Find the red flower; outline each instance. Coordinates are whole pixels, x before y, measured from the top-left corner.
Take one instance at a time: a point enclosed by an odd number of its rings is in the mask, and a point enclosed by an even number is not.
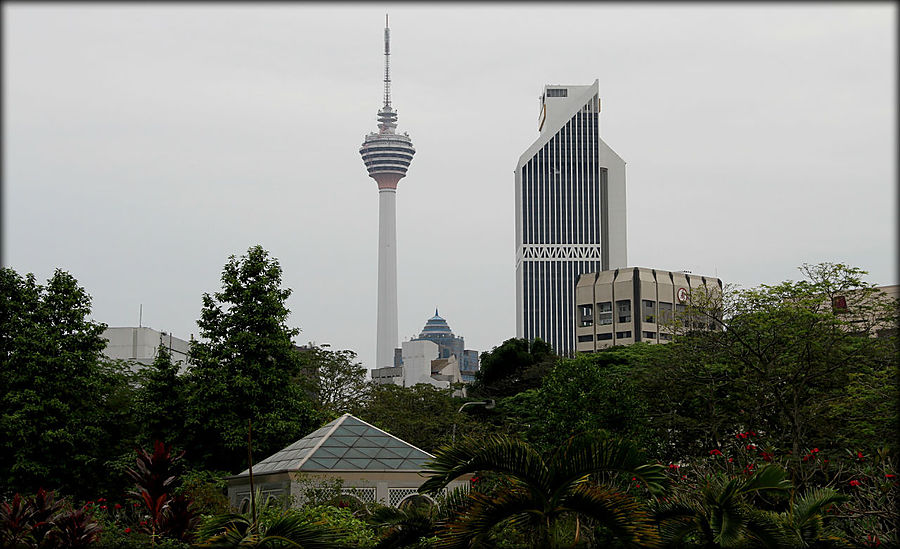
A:
[[[107,508],[107,506],[106,505],[103,505],[100,507],[102,510],[106,510]]]
[[[864,459],[864,456],[862,452],[860,451],[858,451],[857,454],[858,459]]]
[[[122,508],[122,506],[120,504],[116,503],[114,507],[117,510]]]
[[[678,469],[679,467],[679,465],[673,463],[668,466],[671,469]]]
[[[722,455],[722,453],[720,450],[716,449],[713,449],[709,451],[710,455]]]
[[[750,450],[757,448],[755,444],[749,444],[747,445],[746,445],[745,449]]]
[[[99,502],[97,503],[106,501],[106,499],[101,497],[97,501]]]
[[[126,533],[130,533],[131,532],[131,528],[125,528],[124,532]]]
[[[894,478],[895,476],[895,475],[890,473],[886,473],[885,476],[887,478]]]
[[[757,433],[755,431],[751,431],[749,432],[750,436],[757,436]]]
[[[140,525],[142,526],[146,526],[147,525],[147,521],[140,521]]]
[[[859,480],[854,480],[856,479],[852,480],[849,483],[850,486],[858,486],[861,484]]]
[[[818,453],[819,451],[819,449],[817,448],[813,448],[812,451],[814,453]]]

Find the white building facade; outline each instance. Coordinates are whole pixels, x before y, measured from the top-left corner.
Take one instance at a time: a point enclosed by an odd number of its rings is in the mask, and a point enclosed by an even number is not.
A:
[[[516,220],[516,307],[517,337],[530,340],[539,338],[551,344],[558,354],[569,355],[576,351],[575,320],[575,286],[580,274],[627,266],[625,163],[599,136],[599,85],[597,80],[591,86],[547,85],[540,99],[539,137],[521,156],[515,171]]]
[[[187,365],[190,349],[190,342],[176,337],[169,333],[158,331],[148,327],[109,327],[103,332],[102,337],[107,340],[107,347],[102,351],[104,355],[112,359],[118,359],[145,365],[152,364],[156,357],[161,346],[168,350],[172,358],[173,363],[181,362]]]

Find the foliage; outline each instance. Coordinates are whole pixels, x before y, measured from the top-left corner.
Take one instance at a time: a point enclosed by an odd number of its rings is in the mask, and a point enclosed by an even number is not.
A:
[[[33,548],[54,547],[81,548],[93,545],[99,538],[101,527],[88,512],[82,509],[71,509],[64,499],[57,500],[54,493],[40,489],[33,497],[24,498],[17,492],[10,501],[0,502],[0,546],[7,547]]]
[[[135,413],[136,422],[141,432],[140,441],[146,445],[158,440],[165,440],[171,443],[183,444],[186,435],[182,432],[187,386],[184,379],[179,373],[181,362],[173,362],[171,354],[164,345],[160,343],[153,363],[140,369],[138,376],[142,382],[136,392]]]
[[[426,493],[435,493],[460,476],[486,471],[499,474],[504,485],[500,490],[484,491],[476,488],[469,492],[466,507],[442,526],[441,543],[449,547],[461,547],[487,541],[493,529],[505,525],[521,526],[527,530],[530,545],[544,547],[570,545],[579,541],[580,531],[576,527],[573,538],[561,536],[558,526],[567,519],[589,518],[604,526],[619,540],[647,547],[656,545],[658,541],[655,529],[641,503],[616,487],[616,479],[621,475],[638,479],[652,494],[664,489],[665,477],[662,466],[646,463],[636,446],[627,441],[600,433],[575,436],[550,456],[543,456],[528,444],[516,439],[496,435],[480,441],[468,438],[453,446],[442,447],[426,465],[430,477],[419,489]]]
[[[106,343],[101,335],[106,326],[89,320],[91,298],[70,274],[57,269],[46,285],[37,284],[32,274],[22,277],[12,269],[4,268],[0,272],[0,432],[5,433],[0,442],[0,485],[7,494],[14,491],[33,492],[44,486],[53,486],[69,494],[86,495],[89,491],[114,485],[117,479],[105,470],[105,462],[124,452],[130,440],[130,418],[131,401],[127,375],[118,364],[101,361],[100,354]]]
[[[510,396],[523,391],[539,387],[543,376],[550,370],[557,361],[557,357],[549,344],[539,339],[530,342],[524,339],[513,338],[506,341],[501,345],[481,354],[479,371],[475,375],[475,381],[471,386],[469,393],[474,397],[491,397],[496,398]]]
[[[256,452],[267,455],[281,448],[285,443],[303,437],[318,421],[317,414],[300,386],[292,381],[299,373],[299,364],[292,340],[300,331],[287,325],[288,310],[284,303],[292,291],[281,287],[282,272],[279,263],[260,246],[255,246],[239,259],[232,255],[222,271],[222,291],[203,295],[203,306],[198,324],[203,341],[195,342],[190,350],[193,366],[189,375],[190,385],[186,427],[193,435],[188,448],[193,460],[204,468],[237,471],[247,466],[248,419],[253,421],[253,447]]]
[[[184,495],[193,502],[193,508],[202,515],[225,514],[231,509],[227,495],[227,484],[225,480],[229,473],[222,471],[212,471],[200,470],[198,471],[189,471],[181,476],[181,485],[175,489],[175,494]]]
[[[247,515],[235,514],[216,515],[208,518],[201,525],[198,532],[198,539],[202,540],[196,547],[221,548],[253,547],[270,548],[302,547],[304,549],[332,549],[340,546],[341,531],[326,525],[324,521],[311,521],[291,508],[281,509],[278,503],[265,505],[261,510],[260,519],[255,521]]]
[[[391,384],[377,384],[372,386],[369,400],[361,407],[354,412],[356,416],[424,450],[429,452],[450,441],[456,423],[459,435],[483,432],[483,426],[473,419],[473,415],[456,413],[463,401],[452,396],[453,389],[442,389],[426,384],[418,384],[412,387],[403,387]]]
[[[155,441],[152,454],[142,449],[138,450],[135,468],[127,471],[130,478],[135,482],[136,489],[129,493],[142,504],[147,517],[146,522],[141,525],[141,530],[150,535],[151,540],[156,541],[157,536],[166,537],[187,542],[192,540],[194,528],[199,520],[197,513],[191,507],[191,502],[185,495],[173,493],[177,485],[176,466],[183,456],[183,452],[174,456],[170,447],[159,441]]]
[[[376,543],[375,533],[362,519],[355,517],[350,507],[339,507],[332,505],[308,505],[298,509],[291,510],[301,518],[311,523],[320,524],[337,533],[335,543],[343,546],[363,549],[375,547]]]
[[[724,361],[735,366],[746,383],[741,387],[752,400],[755,408],[767,416],[767,431],[780,434],[779,444],[789,444],[796,457],[801,448],[840,427],[827,423],[828,412],[837,396],[842,395],[854,372],[876,371],[895,368],[896,337],[873,337],[881,325],[896,325],[897,304],[888,300],[873,285],[863,281],[864,271],[841,264],[823,263],[818,265],[804,265],[800,268],[806,278],[800,281],[787,281],[773,286],[762,285],[758,288],[727,293],[723,297],[694,295],[686,315],[693,317],[703,317],[724,324],[725,330],[691,342],[694,354],[703,362]],[[833,306],[842,297],[847,303],[846,309],[837,309]]]
[[[527,432],[528,439],[543,448],[556,448],[573,434],[602,429],[639,442],[647,441],[647,407],[640,394],[633,375],[633,367],[629,362],[629,354],[635,353],[636,349],[614,348],[610,351],[578,356],[572,360],[564,358],[545,375],[536,396],[536,402],[530,404],[530,427]]]
[[[366,368],[356,360],[356,353],[349,350],[331,350],[323,346],[316,346],[311,344],[300,353],[300,369],[309,380],[317,405],[337,415],[359,407],[366,399],[369,387],[366,381]]]

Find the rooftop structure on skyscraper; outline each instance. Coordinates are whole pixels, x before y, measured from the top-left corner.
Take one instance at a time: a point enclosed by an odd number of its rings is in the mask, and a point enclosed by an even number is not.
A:
[[[390,31],[387,16],[384,34],[384,103],[378,114],[378,131],[367,135],[359,151],[370,176],[376,181],[379,191],[379,231],[376,357],[375,368],[392,367],[394,350],[398,342],[396,223],[396,190],[399,180],[405,176],[415,151],[407,133],[399,134],[395,132],[397,125],[397,112],[391,105],[390,52]]]

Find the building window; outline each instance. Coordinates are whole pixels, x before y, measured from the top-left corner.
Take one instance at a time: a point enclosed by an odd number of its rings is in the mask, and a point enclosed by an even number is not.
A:
[[[662,341],[671,341],[672,339],[672,335],[668,333],[660,332],[659,335],[659,339]]]
[[[597,334],[597,339],[598,341],[605,340],[611,340],[612,338],[612,333],[601,333]]]
[[[567,89],[561,89],[547,88],[547,97],[567,97]]]
[[[666,302],[659,302],[659,324],[668,324],[672,322],[672,303]]]
[[[582,327],[593,326],[593,306],[589,304],[587,305],[579,305],[580,315],[580,326]]]
[[[619,331],[621,332],[616,332],[616,338],[618,339],[627,338],[631,338],[631,331]]]
[[[642,300],[642,317],[644,322],[648,322],[653,323],[655,322],[656,313],[655,312],[656,302],[651,300]]]
[[[651,339],[656,339],[656,332],[644,331],[642,333],[642,338]]]
[[[631,300],[621,300],[616,302],[618,322],[621,323],[631,322]]]
[[[592,342],[593,340],[593,335],[581,335],[579,336],[578,337],[578,341],[581,342]]]
[[[612,324],[612,302],[602,302],[597,304],[598,318],[598,325],[608,325]]]

